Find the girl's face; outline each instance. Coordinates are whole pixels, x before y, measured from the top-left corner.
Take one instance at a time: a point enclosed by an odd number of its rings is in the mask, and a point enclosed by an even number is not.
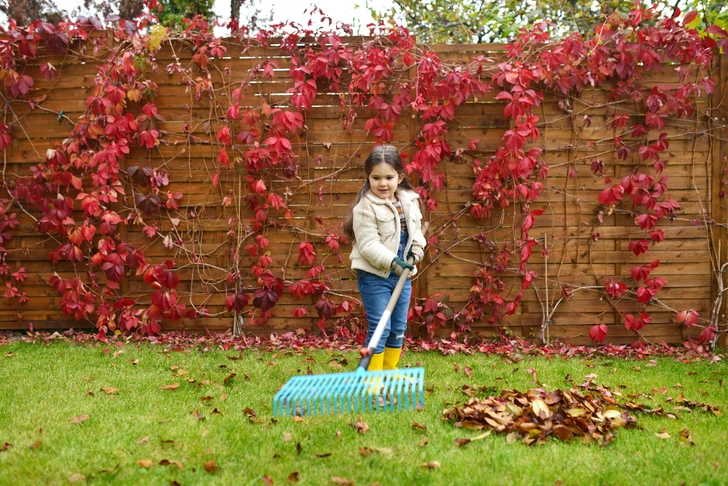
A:
[[[382,162],[373,167],[368,177],[369,184],[372,191],[375,195],[381,198],[392,202],[396,201],[395,192],[399,184],[404,178],[404,174],[398,174],[396,170],[388,163]]]

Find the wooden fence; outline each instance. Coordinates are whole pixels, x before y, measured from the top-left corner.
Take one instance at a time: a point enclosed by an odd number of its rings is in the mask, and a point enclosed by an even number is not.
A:
[[[552,168],[536,208],[547,210],[530,233],[541,241],[528,266],[538,274],[534,288],[528,291],[519,312],[503,323],[511,332],[530,338],[539,337],[547,314],[551,314],[544,337],[576,343],[589,343],[589,328],[599,321],[611,325],[607,342],[632,343],[639,336],[623,326],[621,315],[604,300],[600,289],[609,275],[629,281],[630,268],[639,262],[661,261],[656,273],[667,280],[658,305],[648,306],[653,322],[640,331],[647,341],[682,342],[687,331],[676,319],[675,310],[692,308],[709,317],[718,288],[716,268],[728,259],[725,236],[726,198],[720,196],[728,152],[725,126],[728,115],[728,57],[722,56],[715,65],[716,92],[699,99],[692,118],[673,121],[666,127],[671,142],[666,156],[671,196],[683,207],[677,219],[664,225],[666,240],[638,258],[627,249],[628,241],[644,234],[634,224],[634,215],[617,211],[603,214],[603,223],[596,224],[598,193],[606,187],[603,177],[594,177],[587,162],[598,153],[607,166],[615,164],[610,176],[615,182],[631,172],[636,160],[620,161],[611,150],[614,133],[606,126],[615,113],[637,113],[635,106],[609,104],[605,89],[586,90],[567,111],[549,94],[538,111],[546,161]],[[169,234],[189,242],[188,247],[224,270],[229,253],[228,222],[240,200],[224,207],[222,198],[237,191],[240,174],[225,175],[218,190],[211,187],[212,168],[217,154],[214,144],[189,142],[184,134],[184,124],[201,141],[213,141],[220,108],[206,95],[198,102],[193,88],[162,72],[150,72],[148,77],[159,85],[158,110],[166,117],[164,142],[156,150],[133,148],[125,166],[148,164],[169,169],[170,190],[184,192],[178,224],[159,218],[159,235],[151,239],[142,232],[142,225],[121,226],[121,233],[130,243],[145,249],[149,261],[186,258],[180,248],[167,249],[161,236]],[[335,293],[358,299],[355,276],[349,268],[348,246],[342,247],[342,256],[332,255],[321,239],[327,229],[337,231],[363,178],[362,165],[375,140],[364,131],[364,117],[359,117],[349,133],[342,127],[338,96],[318,96],[305,121],[307,129],[294,140],[301,166],[297,179],[274,178],[272,190],[288,192],[295,225],[268,231],[275,273],[291,280],[305,277],[307,269],[295,262],[300,241],[314,241]],[[420,298],[439,293],[450,308],[457,312],[468,302],[474,271],[488,252],[473,237],[485,231],[489,239],[500,243],[511,241],[519,230],[520,206],[512,207],[484,222],[465,216],[453,224],[452,214],[461,211],[470,200],[474,178],[471,159],[445,163],[446,188],[437,195],[439,209],[428,217],[440,243],[430,248],[413,293]],[[37,64],[26,68],[37,80],[35,98],[46,96],[35,110],[16,102],[5,112],[6,123],[13,122],[15,139],[5,153],[5,174],[28,174],[29,166],[43,159],[46,149],[65,138],[85,108],[85,101],[93,88],[98,63],[89,58],[71,56],[59,62],[61,76],[49,82],[39,77]],[[50,264],[46,255],[59,243],[40,233],[30,215],[19,213],[21,224],[7,247],[10,268],[25,267],[29,278],[19,286],[30,298],[20,309],[15,301],[0,299],[0,329],[47,329],[93,327],[90,323],[70,320],[59,311],[60,296],[47,282],[53,272],[70,278],[75,268],[69,263]],[[165,323],[164,330],[230,330],[234,319],[225,309],[224,272],[192,265],[179,269],[183,299],[210,310],[214,317]],[[458,108],[447,138],[454,147],[467,147],[471,139],[478,139],[478,157],[485,161],[496,149],[507,126],[502,104],[491,92]],[[271,104],[287,101],[286,89],[292,86],[289,57],[274,48],[252,48],[245,56],[214,60],[221,73],[227,67],[232,79],[244,79],[250,69],[264,59],[275,61],[279,65],[271,82],[247,85],[241,106],[260,106],[262,99]],[[266,322],[247,326],[250,331],[263,334],[316,327],[315,299],[299,300],[285,293]],[[431,46],[446,62],[466,62],[481,54],[496,58],[504,54],[500,46],[485,45]],[[405,117],[396,126],[393,143],[411,155],[422,121]],[[137,297],[149,291],[147,285],[129,278],[121,290]],[[645,80],[645,84],[670,84],[678,81],[666,71]],[[170,49],[163,49],[155,59],[161,67],[175,61]],[[486,337],[496,331],[486,323],[474,323],[472,332]],[[192,53],[180,46],[176,51],[183,65],[190,64]],[[294,319],[293,308],[307,307],[308,317]],[[560,300],[565,286],[573,288],[573,298]],[[626,311],[638,312],[637,302],[624,304]],[[544,246],[549,249],[548,258],[541,253]]]

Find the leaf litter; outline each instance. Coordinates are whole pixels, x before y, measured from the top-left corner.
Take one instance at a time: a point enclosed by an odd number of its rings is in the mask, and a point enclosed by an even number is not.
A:
[[[582,391],[572,387],[569,391],[557,389],[550,391],[538,388],[522,392],[515,390],[503,390],[500,395],[482,398],[472,397],[462,406],[456,405],[443,411],[443,417],[455,423],[456,427],[480,431],[486,429],[505,434],[508,443],[520,441],[528,445],[544,444],[550,436],[565,441],[580,440],[584,442],[606,445],[616,438],[615,430],[622,428],[640,428],[632,413],[644,413],[660,416],[671,416],[660,407],[656,408],[633,402],[619,403],[609,388],[593,384],[590,379]],[[722,415],[718,407],[686,400],[681,393],[674,402],[690,410],[702,410],[718,416]],[[455,445],[462,446],[486,436],[482,435],[469,439],[455,439]],[[693,444],[689,430],[680,433],[681,443]],[[672,437],[664,430],[655,435],[664,440]]]

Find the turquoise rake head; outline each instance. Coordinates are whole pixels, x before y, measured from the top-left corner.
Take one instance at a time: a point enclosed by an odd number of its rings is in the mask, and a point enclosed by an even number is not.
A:
[[[310,375],[293,377],[278,391],[273,400],[273,415],[295,415],[304,416],[320,414],[353,413],[376,411],[389,411],[424,408],[424,368],[416,368],[368,372],[360,366],[355,372],[323,375]]]

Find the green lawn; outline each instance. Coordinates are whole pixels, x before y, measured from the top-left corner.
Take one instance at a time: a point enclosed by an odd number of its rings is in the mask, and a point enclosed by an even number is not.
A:
[[[596,383],[618,389],[626,399],[674,410],[673,401],[681,391],[687,400],[728,408],[726,361],[685,364],[666,357],[654,361],[604,358],[571,359],[528,357],[516,363],[500,355],[445,356],[435,353],[407,353],[401,364],[425,367],[426,406],[423,411],[309,417],[297,422],[291,418],[272,419],[271,397],[291,376],[311,370],[316,373],[333,373],[355,369],[355,353],[308,352],[218,351],[173,351],[158,345],[132,343],[121,347],[59,343],[48,345],[14,342],[0,347],[0,450],[0,484],[65,484],[71,482],[127,484],[290,484],[346,484],[345,479],[358,485],[441,484],[728,484],[728,416],[718,416],[710,412],[677,410],[675,419],[635,414],[642,429],[618,429],[616,441],[604,447],[551,440],[541,447],[507,443],[503,435],[494,434],[459,448],[454,439],[479,435],[441,420],[442,411],[453,403],[466,401],[462,386],[491,388],[491,394],[507,388],[524,391],[538,386],[528,369],[534,368],[544,389],[577,387],[592,373]],[[688,428],[695,445],[680,444],[679,432]],[[352,426],[360,416],[369,427],[364,435]],[[656,434],[664,429],[672,437],[661,440]],[[177,383],[179,388],[167,391],[158,387]],[[436,461],[440,467],[422,467]],[[629,398],[631,394],[650,395]]]

